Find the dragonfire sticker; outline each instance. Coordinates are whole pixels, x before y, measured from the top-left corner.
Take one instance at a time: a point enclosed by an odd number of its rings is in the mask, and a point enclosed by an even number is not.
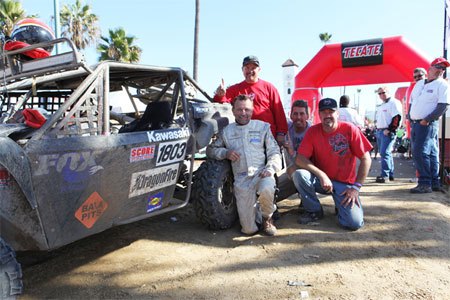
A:
[[[175,184],[178,178],[178,174],[179,164],[170,165],[158,168],[132,174],[130,185],[129,198],[141,195],[149,192],[155,190],[159,189]]]

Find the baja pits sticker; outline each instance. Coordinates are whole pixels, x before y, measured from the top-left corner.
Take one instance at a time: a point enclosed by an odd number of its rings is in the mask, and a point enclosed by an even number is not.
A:
[[[129,198],[141,195],[159,189],[175,184],[178,178],[178,174],[179,164],[175,164],[153,169],[151,169],[144,171],[132,174],[130,185]]]
[[[146,160],[154,158],[155,150],[155,145],[149,145],[151,146],[147,146],[132,148],[130,152],[130,162],[134,162],[139,161]]]
[[[186,128],[170,129],[162,132],[160,131],[151,131],[147,132],[148,138],[150,143],[152,143],[171,140],[175,140],[184,138],[188,138],[190,136],[190,132],[188,128],[184,127]]]
[[[97,221],[105,211],[107,209],[108,205],[97,192],[93,192],[89,197],[79,208],[75,213],[75,217],[87,228],[90,229]]]
[[[183,141],[179,141],[164,143],[160,143],[159,147],[156,164],[157,166],[171,163],[183,160],[185,156],[186,152],[186,150],[187,140],[181,140]]]
[[[147,213],[149,213],[162,207],[162,201],[164,197],[164,192],[160,192],[158,193],[150,196],[147,203]]]

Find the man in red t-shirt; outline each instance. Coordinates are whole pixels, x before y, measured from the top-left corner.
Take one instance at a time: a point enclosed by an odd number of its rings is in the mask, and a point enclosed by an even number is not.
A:
[[[373,147],[358,127],[346,122],[338,122],[338,111],[337,102],[330,98],[324,98],[319,103],[319,115],[321,123],[312,126],[306,133],[297,154],[296,163],[299,168],[293,175],[293,180],[303,204],[305,210],[297,221],[303,225],[323,218],[323,210],[316,193],[331,194],[338,210],[338,222],[346,229],[357,230],[363,226],[363,211],[359,196],[359,192],[369,171],[371,160],[369,152]],[[357,159],[361,160],[356,173]]]
[[[285,141],[285,136],[287,133],[287,122],[285,114],[279,94],[275,86],[270,83],[259,78],[260,66],[259,59],[255,56],[246,56],[243,61],[242,70],[245,80],[237,84],[230,86],[226,90],[223,79],[221,84],[215,91],[214,101],[221,103],[229,103],[237,96],[242,94],[250,96],[253,100],[254,108],[252,119],[260,120],[271,124],[271,131],[279,145],[283,145]]]

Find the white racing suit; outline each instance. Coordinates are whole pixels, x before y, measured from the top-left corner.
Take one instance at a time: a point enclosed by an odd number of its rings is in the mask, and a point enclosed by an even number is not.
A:
[[[240,154],[240,159],[231,163],[234,177],[234,194],[236,198],[239,217],[242,228],[242,232],[246,234],[252,234],[258,231],[257,222],[261,224],[261,213],[264,218],[271,217],[276,208],[274,203],[275,183],[274,174],[281,169],[281,156],[278,145],[275,140],[270,130],[270,124],[257,120],[252,120],[246,125],[240,125],[233,123],[227,126],[214,142],[209,145],[206,150],[207,156],[214,159],[221,160],[226,159],[226,153],[230,150],[234,150]],[[264,170],[268,171],[273,175],[263,178],[258,175]]]

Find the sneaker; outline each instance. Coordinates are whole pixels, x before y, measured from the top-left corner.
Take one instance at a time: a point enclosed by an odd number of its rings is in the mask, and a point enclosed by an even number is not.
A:
[[[383,177],[380,176],[376,177],[376,182],[379,183],[385,183],[386,181],[387,180]]]
[[[317,221],[323,218],[324,214],[322,208],[320,211],[316,212],[310,212],[304,211],[306,212],[302,213],[298,219],[298,223],[302,224],[306,224]]]
[[[432,187],[432,191],[437,191],[438,192],[442,191],[442,189],[440,185],[433,185]]]
[[[280,212],[279,214],[278,208],[273,212],[272,217],[272,219],[275,221],[279,220],[281,217]]]
[[[302,200],[300,200],[300,203],[298,207],[298,210],[300,214],[304,212],[305,212],[305,210]]]
[[[431,186],[420,184],[414,188],[410,189],[410,192],[413,193],[421,194],[424,193],[432,193],[432,189]]]
[[[393,176],[389,176],[389,180],[392,181],[396,180],[395,179]]]
[[[262,226],[263,228],[263,232],[269,236],[273,236],[276,235],[277,231],[277,228],[274,226],[272,218],[265,219],[264,217]]]

